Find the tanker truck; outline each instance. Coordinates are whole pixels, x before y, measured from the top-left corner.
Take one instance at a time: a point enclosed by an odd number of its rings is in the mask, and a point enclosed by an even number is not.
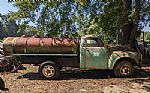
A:
[[[128,77],[133,75],[134,70],[133,66],[140,66],[141,64],[141,55],[135,50],[129,49],[124,46],[116,47],[111,47],[105,44],[104,43],[100,36],[94,35],[86,35],[79,38],[81,39],[75,38],[66,38],[68,37],[60,38],[53,37],[49,38],[25,37],[8,37],[4,39],[3,44],[3,55],[6,56],[4,57],[2,62],[6,64],[10,60],[9,64],[16,66],[16,64],[33,64],[39,66],[38,72],[43,78],[50,79],[56,79],[59,77],[60,71],[63,67],[73,67],[81,69],[91,70],[95,69],[108,70],[113,70],[115,75],[118,77]],[[6,65],[4,69],[8,68]]]

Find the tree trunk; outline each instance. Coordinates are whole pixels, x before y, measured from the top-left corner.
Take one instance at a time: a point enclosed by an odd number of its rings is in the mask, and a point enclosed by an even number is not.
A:
[[[123,14],[124,14],[123,18],[123,22],[122,33],[122,37],[121,44],[124,45],[129,44],[130,36],[131,36],[132,26],[132,22],[129,22],[128,16],[131,14],[132,6],[132,0],[122,0],[123,10]]]
[[[136,19],[130,18],[129,17],[130,13],[131,15],[132,7],[132,0],[122,0],[123,8],[123,13],[125,14],[123,20],[122,34],[122,38],[121,43],[123,45],[130,44],[131,48],[134,48],[134,43],[137,33],[139,20],[140,18],[141,1],[142,0],[135,0],[136,6],[135,10],[136,14],[136,16],[134,18]],[[130,19],[130,21],[128,20]]]
[[[141,2],[141,0],[135,0],[136,4],[135,12],[136,14],[135,18],[133,22],[132,33],[131,31],[130,42],[131,48],[135,47],[134,46],[133,41],[134,43],[135,38],[137,37],[138,25],[140,18]]]

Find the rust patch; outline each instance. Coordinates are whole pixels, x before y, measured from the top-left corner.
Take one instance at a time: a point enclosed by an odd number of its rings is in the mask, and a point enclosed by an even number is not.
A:
[[[77,40],[78,39],[65,38],[54,38],[53,41],[53,46],[63,46],[72,47],[76,47],[78,43]]]
[[[78,41],[77,39],[67,38],[43,38],[27,37],[9,37],[4,40],[4,53],[5,51],[11,53],[11,54],[16,53],[76,53],[77,51],[78,45]]]
[[[52,46],[52,43],[53,39],[51,38],[42,38],[44,39],[40,40],[40,45],[43,46]]]
[[[40,46],[40,38],[29,38],[27,41],[27,46],[32,46],[32,47],[36,46]]]
[[[26,46],[27,44],[27,42],[28,38],[18,38],[16,41],[15,47],[16,46]]]

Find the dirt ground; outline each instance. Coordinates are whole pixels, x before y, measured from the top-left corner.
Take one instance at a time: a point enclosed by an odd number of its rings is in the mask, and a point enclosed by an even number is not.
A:
[[[76,69],[72,71],[68,69],[66,70],[68,71],[62,71],[59,80],[41,80],[43,79],[39,77],[37,71],[38,67],[34,67],[31,65],[25,65],[27,66],[27,70],[19,71],[16,73],[4,74],[0,76],[5,80],[6,86],[9,90],[7,91],[0,91],[2,93],[150,93],[150,59],[147,59],[147,57],[144,61],[145,64],[143,65],[142,70],[138,69],[136,69],[133,77],[131,78],[117,78],[113,77],[113,73],[110,71],[81,71],[77,69]]]

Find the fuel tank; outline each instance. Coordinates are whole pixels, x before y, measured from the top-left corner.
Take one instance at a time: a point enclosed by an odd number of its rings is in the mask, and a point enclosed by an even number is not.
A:
[[[18,54],[40,54],[57,53],[76,53],[78,48],[79,43],[78,40],[79,39],[73,38],[43,38],[27,37],[8,37],[4,39],[3,44],[3,51],[5,55]]]

